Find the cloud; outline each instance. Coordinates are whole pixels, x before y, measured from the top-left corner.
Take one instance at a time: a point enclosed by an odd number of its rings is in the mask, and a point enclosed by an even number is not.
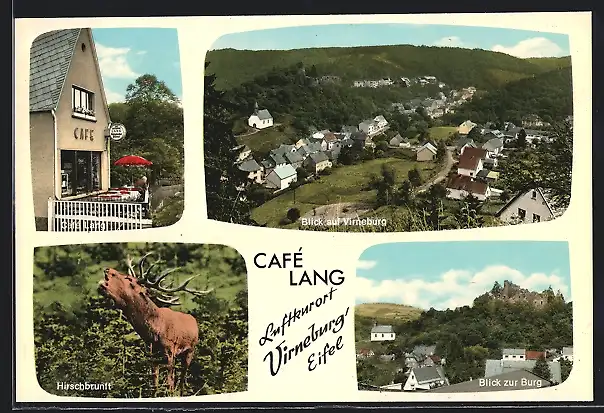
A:
[[[519,58],[540,57],[553,57],[565,55],[564,50],[558,45],[552,41],[543,37],[527,38],[519,42],[515,45],[508,47],[498,44],[492,47],[492,51],[508,54]]]
[[[472,48],[471,46],[462,41],[460,37],[456,36],[447,36],[449,37],[444,37],[438,40],[433,43],[434,46],[447,47],[468,48]]]
[[[123,102],[125,101],[125,97],[124,95],[117,92],[112,91],[108,89],[105,89],[105,95],[107,100],[107,104],[115,103],[119,102]]]
[[[418,278],[409,280],[401,279],[376,281],[361,277],[356,278],[356,290],[357,300],[361,302],[389,302],[415,306],[425,309],[432,307],[439,310],[458,307],[472,304],[474,299],[484,293],[490,291],[495,281],[508,280],[526,289],[540,292],[546,289],[551,285],[554,291],[560,290],[566,299],[570,299],[569,287],[561,277],[555,274],[535,273],[526,275],[515,269],[501,265],[485,267],[482,271],[474,272],[453,269],[443,273],[437,280],[429,281]]]
[[[118,48],[108,47],[97,43],[96,46],[97,54],[101,71],[103,77],[110,78],[116,78],[133,79],[139,76],[130,66],[127,57],[131,50],[130,48]]]
[[[377,263],[376,261],[360,260],[357,263],[357,268],[360,269],[365,269],[365,270],[373,268]]]
[[[136,55],[144,55],[148,52],[147,51],[141,50],[142,51],[138,51],[137,50]]]

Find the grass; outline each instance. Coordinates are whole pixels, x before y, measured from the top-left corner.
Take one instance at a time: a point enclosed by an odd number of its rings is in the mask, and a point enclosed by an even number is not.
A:
[[[267,128],[253,134],[236,138],[239,144],[246,144],[254,153],[265,154],[278,147],[282,144],[292,144],[297,140],[296,135],[297,137],[296,131],[289,125],[284,123],[280,125]]]
[[[400,322],[406,322],[416,320],[424,310],[414,307],[405,305],[388,303],[363,303],[365,304],[360,304],[355,307],[355,316],[358,316],[383,320],[390,320]]]
[[[382,158],[361,163],[356,165],[342,166],[334,169],[330,175],[322,176],[320,180],[306,184],[293,191],[287,192],[271,200],[252,211],[252,218],[259,223],[272,227],[280,227],[279,222],[285,215],[288,209],[295,206],[299,209],[302,215],[310,211],[315,207],[329,204],[345,202],[365,202],[375,200],[376,190],[363,190],[367,185],[372,174],[379,175],[381,171],[382,165],[387,165],[395,170],[397,182],[406,179],[408,171],[417,166],[424,176],[429,175],[438,166],[433,162],[417,162],[392,158]]]
[[[457,127],[453,126],[440,126],[438,127],[433,127],[428,130],[430,138],[433,140],[437,141],[446,139],[451,135],[457,131]]]

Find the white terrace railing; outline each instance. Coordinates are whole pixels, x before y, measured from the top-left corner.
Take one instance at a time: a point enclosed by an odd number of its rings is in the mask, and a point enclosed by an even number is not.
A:
[[[92,201],[58,200],[50,198],[48,202],[48,231],[63,232],[81,232],[127,230],[141,229],[151,227],[151,219],[145,219],[144,203]]]

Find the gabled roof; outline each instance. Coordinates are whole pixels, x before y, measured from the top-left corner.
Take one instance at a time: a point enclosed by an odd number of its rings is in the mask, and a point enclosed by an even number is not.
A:
[[[525,355],[526,351],[525,349],[511,349],[507,348],[502,350],[502,354],[505,356],[514,355]]]
[[[272,119],[272,115],[270,113],[267,109],[263,109],[258,111],[254,114],[261,120],[263,120]]]
[[[254,159],[250,157],[245,160],[238,165],[238,168],[243,171],[248,172],[255,172],[262,169],[262,168]]]
[[[472,147],[476,147],[476,146],[473,139],[472,138],[462,137],[456,143],[456,147],[460,149],[464,146],[466,145],[470,145]]]
[[[296,152],[289,152],[285,154],[285,156],[286,160],[290,162],[291,164],[304,161],[303,160],[303,156],[300,154]]]
[[[331,132],[327,132],[326,134],[325,132],[323,139],[327,142],[331,142],[336,141],[338,140],[337,136],[333,133]]]
[[[292,152],[292,150],[295,150],[295,145],[290,145],[282,144],[277,148],[273,149],[269,152],[272,154],[284,156],[288,153]]]
[[[109,120],[109,113],[103,84],[94,41],[90,29],[86,28],[78,28],[53,31],[42,34],[33,41],[30,51],[30,82],[29,86],[30,112],[47,111],[56,109],[61,95],[79,37],[82,31],[87,31],[92,54],[95,62],[95,68],[99,80],[102,103],[107,117]]]
[[[471,147],[467,147],[463,152],[459,159],[458,168],[465,169],[473,170],[477,168],[479,164],[480,160],[487,158],[487,151],[484,149]]]
[[[269,158],[263,160],[259,163],[266,169],[269,169],[275,167],[275,162],[269,156]]]
[[[286,162],[285,158],[281,155],[280,154],[272,153],[270,156],[270,157],[275,163],[277,165],[281,164],[286,163]]]
[[[277,167],[272,171],[281,179],[285,179],[290,177],[296,175],[296,172],[292,165],[286,164],[287,165]]]
[[[503,139],[495,137],[496,138],[489,139],[482,147],[482,148],[487,150],[488,151],[494,151],[498,149],[503,147],[504,143],[503,144]]]
[[[472,194],[478,194],[485,195],[488,188],[488,184],[479,181],[475,181],[470,177],[463,175],[456,175],[451,178],[447,184],[446,189],[462,190]]]
[[[425,383],[438,380],[444,380],[445,376],[443,370],[438,367],[431,366],[427,367],[422,367],[413,369],[413,372],[418,383],[419,384]]]
[[[328,156],[323,152],[321,151],[317,152],[316,152],[309,155],[309,157],[315,164],[329,160]]]
[[[371,330],[371,332],[372,334],[377,333],[394,333],[394,331],[392,325],[375,325]]]
[[[437,153],[437,148],[433,146],[430,142],[427,142],[418,149],[418,152],[423,149],[426,149],[435,154]]]
[[[555,209],[552,207],[551,202],[549,198],[547,190],[540,188],[535,188],[533,189],[529,189],[526,191],[517,193],[514,197],[509,200],[500,210],[496,212],[495,217],[499,217],[502,213],[521,197],[529,193],[534,190],[538,192],[543,198],[548,209],[553,217],[559,217],[563,212],[563,210]]]

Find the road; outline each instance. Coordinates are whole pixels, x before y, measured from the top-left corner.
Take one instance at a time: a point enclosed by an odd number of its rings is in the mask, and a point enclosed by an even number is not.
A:
[[[431,185],[437,184],[445,179],[448,175],[451,170],[454,163],[453,154],[456,148],[453,146],[449,146],[451,147],[447,147],[447,158],[445,166],[441,170],[436,176],[435,178],[425,183],[418,188],[414,191],[416,194],[424,192],[429,189]]]

